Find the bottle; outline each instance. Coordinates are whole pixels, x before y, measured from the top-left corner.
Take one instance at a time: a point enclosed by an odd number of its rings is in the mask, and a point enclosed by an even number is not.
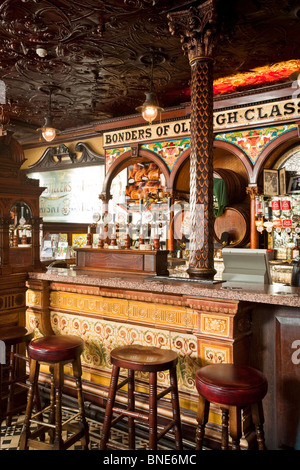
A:
[[[273,215],[272,211],[272,207],[271,202],[270,200],[266,200],[264,206],[264,219],[268,221],[272,219],[272,215]]]
[[[21,206],[21,215],[19,221],[19,225],[23,226],[24,224],[25,226],[26,220],[24,216],[24,206]]]
[[[272,199],[271,204],[273,216],[275,218],[279,218],[281,215],[281,202],[279,197],[275,197],[273,198]]]
[[[256,229],[260,232],[262,232],[264,229],[263,223],[264,223],[263,219],[264,211],[264,201],[262,196],[256,196],[255,199],[255,221]]]
[[[263,198],[262,196],[256,196],[255,199],[255,217],[258,218],[262,217],[263,215],[263,207],[264,203]]]
[[[292,258],[294,259],[299,258],[300,254],[300,240],[298,239],[296,239],[295,246],[293,249],[292,254]]]

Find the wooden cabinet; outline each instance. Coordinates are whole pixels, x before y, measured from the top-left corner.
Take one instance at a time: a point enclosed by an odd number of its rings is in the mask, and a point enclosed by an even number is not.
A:
[[[300,427],[300,323],[300,311],[298,307],[288,307],[258,304],[253,312],[252,323],[253,332],[251,344],[252,365],[260,369],[266,374],[268,382],[268,392],[264,400],[266,444],[269,449],[296,449]]]
[[[40,253],[39,248],[40,226],[41,220],[39,216],[39,197],[44,188],[39,188],[39,180],[30,180],[19,171],[24,159],[23,149],[8,131],[6,135],[0,136],[0,327],[6,325],[26,325],[26,303],[25,299],[27,272],[40,269]]]
[[[29,179],[19,171],[24,159],[23,151],[21,147],[11,134],[7,133],[8,134],[0,137],[0,275],[7,275],[13,273],[26,272],[30,270],[34,270],[40,267],[40,255],[39,248],[40,228],[41,220],[39,216],[39,197],[44,189],[39,187],[39,181],[35,180]]]

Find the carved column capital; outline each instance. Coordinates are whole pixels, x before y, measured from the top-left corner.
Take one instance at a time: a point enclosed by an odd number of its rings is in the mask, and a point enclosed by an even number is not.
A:
[[[259,190],[258,186],[249,186],[247,187],[246,188],[246,192],[250,197],[252,199],[256,197],[256,196],[260,194],[260,190]]]
[[[191,7],[185,11],[180,11],[168,14],[169,25],[169,29],[172,35],[180,36],[183,50],[188,56],[190,63],[200,58],[211,58],[214,47],[216,44],[219,36],[218,29],[217,12],[218,0],[209,0],[196,7]]]

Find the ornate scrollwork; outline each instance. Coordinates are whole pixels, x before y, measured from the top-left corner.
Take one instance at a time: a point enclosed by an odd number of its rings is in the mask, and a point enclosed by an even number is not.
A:
[[[70,151],[70,149],[64,144],[60,144],[54,147],[48,147],[38,161],[32,165],[29,166],[30,171],[36,171],[48,169],[61,169],[66,166],[75,166],[81,164],[94,164],[92,163],[105,164],[105,159],[104,155],[98,154],[91,149],[88,144],[78,142],[75,148],[76,152],[81,152],[81,155],[76,155],[78,154]]]

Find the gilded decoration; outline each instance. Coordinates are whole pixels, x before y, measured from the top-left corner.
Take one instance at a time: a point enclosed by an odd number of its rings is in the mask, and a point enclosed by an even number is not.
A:
[[[229,318],[228,318],[221,316],[211,315],[205,314],[201,314],[201,332],[205,334],[211,334],[220,336],[229,337]]]
[[[200,367],[197,358],[197,339],[192,335],[183,334],[159,329],[99,319],[51,311],[51,323],[55,334],[73,334],[82,337],[85,343],[85,348],[82,357],[82,366],[97,370],[111,373],[110,352],[117,346],[136,343],[140,344],[172,349],[178,352],[179,357],[178,376],[179,390],[190,393],[195,391],[195,384],[194,379],[196,370]],[[167,385],[169,380],[168,376],[168,372],[161,372],[157,380],[163,385]],[[146,379],[147,374],[140,374],[139,379]]]
[[[26,305],[29,307],[41,308],[42,304],[42,293],[41,291],[37,291],[30,289],[28,289],[26,293]]]
[[[140,321],[158,325],[166,326],[170,325],[192,330],[195,327],[197,319],[197,314],[194,310],[178,306],[137,301],[124,299],[110,298],[100,296],[79,294],[67,292],[52,291],[50,295],[50,301],[51,307],[76,312],[98,315],[112,318],[125,319],[135,321]]]

